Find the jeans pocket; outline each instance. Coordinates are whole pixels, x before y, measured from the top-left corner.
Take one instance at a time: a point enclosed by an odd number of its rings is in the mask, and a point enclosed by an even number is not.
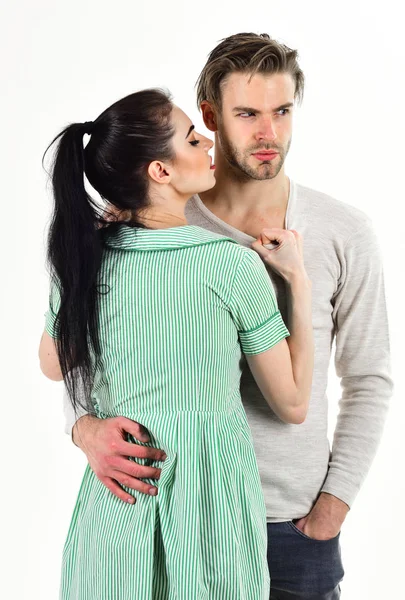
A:
[[[340,545],[340,532],[332,538],[325,540],[318,540],[305,534],[291,521],[285,522],[286,532],[285,547],[289,568],[288,580],[291,581],[291,572],[294,573],[293,589],[303,597],[314,598],[331,592],[337,586],[344,576]]]
[[[295,533],[299,535],[306,540],[321,544],[325,544],[337,541],[338,540],[340,536],[340,531],[335,537],[324,540],[318,540],[307,535],[296,526],[293,521],[288,521],[288,524],[292,529]]]

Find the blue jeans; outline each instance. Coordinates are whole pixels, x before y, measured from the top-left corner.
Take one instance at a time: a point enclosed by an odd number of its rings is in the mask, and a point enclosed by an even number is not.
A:
[[[268,523],[268,561],[271,580],[271,587],[270,600],[337,600],[341,597],[339,584],[344,575],[341,557],[339,538],[340,534],[331,540],[321,541],[310,538],[300,531],[292,521],[280,523]]]

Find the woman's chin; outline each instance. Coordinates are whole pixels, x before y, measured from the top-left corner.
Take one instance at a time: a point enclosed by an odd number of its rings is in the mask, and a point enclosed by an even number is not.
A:
[[[197,190],[193,193],[196,194],[204,192],[211,189],[215,186],[216,181],[214,175],[212,175],[207,181],[201,182],[201,185],[198,190]],[[214,171],[211,172],[214,173]]]

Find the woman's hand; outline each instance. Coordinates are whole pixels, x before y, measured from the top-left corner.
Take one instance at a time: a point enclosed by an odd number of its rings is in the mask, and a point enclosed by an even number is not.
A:
[[[297,231],[275,228],[270,229],[264,229],[257,240],[252,245],[252,247],[272,269],[284,279],[289,282],[297,276],[303,276],[307,278],[306,270],[304,265],[302,237]],[[271,249],[264,247],[269,244],[273,245]]]

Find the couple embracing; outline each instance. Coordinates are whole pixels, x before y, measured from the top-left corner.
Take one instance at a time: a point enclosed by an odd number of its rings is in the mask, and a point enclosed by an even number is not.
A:
[[[293,110],[304,94],[304,76],[295,51],[267,36],[245,33],[226,37],[210,54],[197,82],[197,98],[207,130],[215,134],[215,166],[209,154],[214,143],[196,130],[187,115],[160,89],[137,91],[112,105],[93,121],[72,124],[59,135],[52,173],[54,209],[47,250],[52,273],[50,304],[40,348],[41,368],[48,378],[65,381],[66,429],[88,460],[63,551],[61,600],[82,600],[336,600],[343,573],[339,542],[340,528],[368,470],[379,441],[392,387],[389,368],[387,323],[381,259],[370,222],[359,210],[294,182],[285,173],[285,160],[291,143]],[[335,366],[344,390],[331,453],[327,437],[327,376],[333,340],[336,344]],[[85,189],[86,178],[106,205],[100,207]]]

